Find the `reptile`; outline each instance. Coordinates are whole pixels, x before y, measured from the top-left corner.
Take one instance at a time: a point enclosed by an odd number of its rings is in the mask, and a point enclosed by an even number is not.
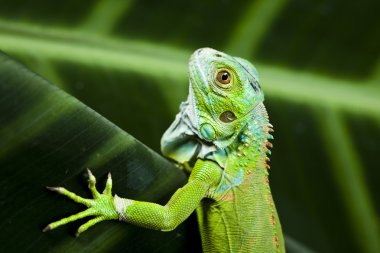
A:
[[[101,193],[96,190],[96,179],[89,169],[89,187],[94,199],[83,198],[61,187],[48,187],[48,189],[68,197],[74,201],[87,206],[86,210],[52,223],[45,227],[44,232],[68,223],[89,216],[95,216],[77,229],[78,235],[97,223],[106,220],[119,220],[150,229],[169,231],[175,228],[185,220],[196,209],[202,243],[203,252],[252,252],[256,253],[285,252],[284,240],[280,223],[271,192],[268,179],[269,159],[273,127],[270,123],[263,103],[264,97],[256,68],[247,60],[220,52],[210,48],[201,48],[194,52],[189,61],[189,92],[187,100],[180,105],[180,111],[161,139],[161,149],[163,154],[174,161],[190,174],[187,183],[175,192],[166,205],[123,198],[112,194],[112,179],[109,173],[104,191]]]

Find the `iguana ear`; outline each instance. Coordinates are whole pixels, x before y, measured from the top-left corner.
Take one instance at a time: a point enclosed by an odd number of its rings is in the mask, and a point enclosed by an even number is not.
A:
[[[257,71],[255,67],[248,61],[242,58],[236,57],[234,57],[236,61],[240,63],[244,68],[245,69],[252,75],[254,76],[257,81],[259,81],[259,76]]]

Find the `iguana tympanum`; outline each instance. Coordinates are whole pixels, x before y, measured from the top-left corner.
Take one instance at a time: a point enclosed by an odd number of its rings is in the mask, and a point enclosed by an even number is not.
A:
[[[102,194],[95,189],[95,178],[89,170],[89,187],[94,199],[85,199],[61,187],[48,187],[50,189],[68,197],[74,201],[85,205],[89,208],[82,212],[49,224],[43,231],[54,229],[60,226],[87,216],[95,217],[78,228],[78,235],[100,221],[116,219],[147,228],[168,231],[173,229],[185,220],[196,209],[204,252],[249,252],[260,253],[285,252],[284,243],[281,227],[269,186],[267,156],[269,152],[272,127],[263,104],[264,97],[259,82],[257,71],[248,61],[208,48],[201,48],[194,52],[189,63],[189,93],[187,101],[181,104],[180,111],[172,124],[162,137],[161,146],[164,155],[174,160],[190,172],[188,183],[176,191],[165,206],[157,204],[122,198],[111,193],[112,183],[111,175]]]

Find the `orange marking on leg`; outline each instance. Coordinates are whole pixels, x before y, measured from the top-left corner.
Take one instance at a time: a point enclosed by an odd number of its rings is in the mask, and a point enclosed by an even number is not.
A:
[[[274,203],[273,205],[273,201],[270,193],[269,192],[266,196],[266,198],[268,205],[272,206],[273,208]]]
[[[271,217],[271,222],[273,226],[276,224],[276,220],[274,215],[273,214],[272,212]]]
[[[277,249],[278,247],[279,249],[279,240],[277,235],[275,235],[274,238],[274,243]]]
[[[229,202],[233,202],[234,200],[234,193],[231,191],[230,191],[226,193],[222,196],[222,201]]]

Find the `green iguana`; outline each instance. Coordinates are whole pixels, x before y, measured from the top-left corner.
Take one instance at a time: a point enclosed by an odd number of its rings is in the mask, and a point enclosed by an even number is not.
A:
[[[267,156],[269,152],[272,127],[268,120],[267,112],[263,104],[264,97],[259,82],[257,71],[248,61],[208,48],[201,48],[192,54],[189,64],[189,78],[190,84],[188,100],[180,105],[180,111],[172,124],[162,137],[161,146],[164,155],[174,160],[189,170],[190,174],[187,184],[176,191],[165,206],[157,204],[122,198],[111,193],[112,181],[110,174],[107,180],[105,189],[102,194],[97,191],[95,185],[95,178],[89,170],[89,187],[94,199],[85,199],[61,187],[47,187],[50,189],[68,197],[74,201],[86,205],[89,209],[50,224],[43,231],[51,230],[73,221],[89,216],[96,216],[78,228],[78,235],[97,223],[106,220],[116,219],[147,228],[165,231],[173,230],[195,210],[197,211],[202,243],[204,252],[252,252],[256,253],[285,252],[284,241],[280,224],[269,186]]]

